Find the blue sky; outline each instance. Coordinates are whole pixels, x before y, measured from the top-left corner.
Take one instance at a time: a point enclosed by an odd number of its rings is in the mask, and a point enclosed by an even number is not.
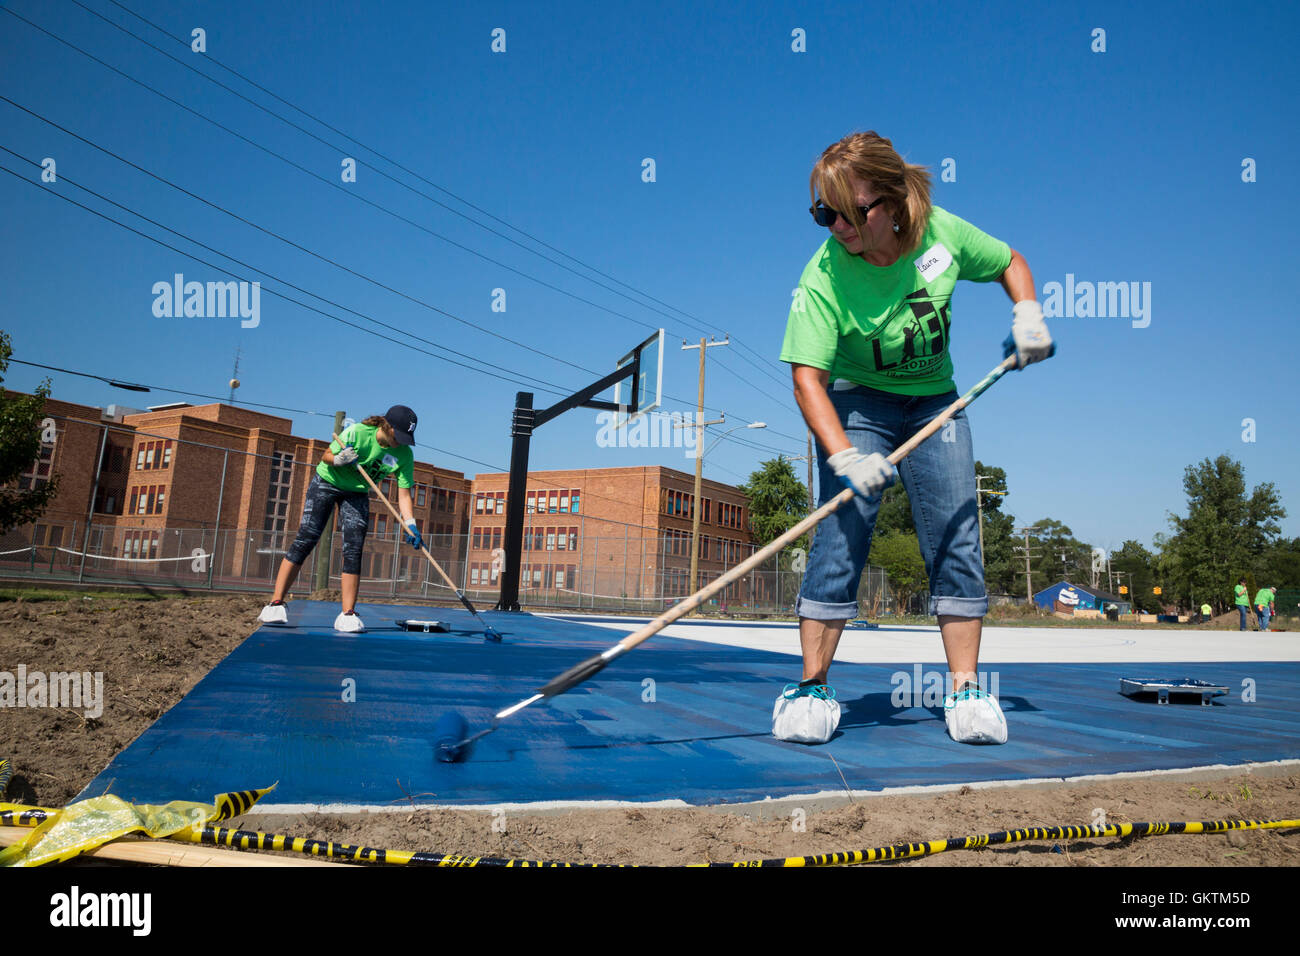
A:
[[[935,201],[1023,252],[1041,293],[1049,282],[1135,282],[1150,290],[1149,325],[1127,316],[1050,318],[1060,353],[1048,363],[1004,378],[971,409],[977,457],[1008,471],[1007,509],[1023,523],[1051,516],[1103,548],[1168,530],[1166,511],[1184,511],[1183,468],[1224,452],[1243,462],[1249,484],[1274,481],[1291,512],[1282,530],[1300,535],[1300,430],[1296,426],[1292,227],[1297,215],[1295,5],[1093,4],[1067,9],[1023,4],[863,5],[662,3],[632,6],[378,2],[321,5],[312,15],[283,0],[237,4],[121,0],[175,36],[206,30],[207,55],[196,54],[105,0],[80,2],[317,134],[325,145],[248,104],[66,0],[7,0],[1,5],[305,169],[306,173],[185,111],[0,11],[0,94],[258,225],[465,321],[460,323],[268,237],[0,101],[0,144],[30,160],[56,159],[59,182],[42,185],[38,168],[2,152],[0,178],[2,317],[19,359],[222,397],[239,347],[242,400],[324,413],[375,414],[398,402],[417,410],[423,458],[470,474],[509,462],[508,419],[518,385],[498,369],[460,367],[338,323],[270,294],[292,284],[441,346],[537,380],[537,406],[589,383],[656,327],[666,327],[665,409],[694,407],[697,352],[680,350],[681,339],[730,332],[733,346],[710,350],[705,405],[733,425],[764,420],[768,430],[735,432],[706,457],[705,476],[735,483],[776,452],[803,454],[804,429],[778,356],[794,284],[825,235],[808,217],[807,175],[823,147],[853,130],[874,129],[935,173]],[[226,280],[221,272],[69,205],[64,195],[264,285],[257,328],[231,318],[154,317],[156,282]],[[574,410],[537,432],[531,449],[534,469],[659,463],[690,471],[684,450],[600,448],[595,412]],[[953,348],[959,389],[970,386],[1000,359],[1011,307],[999,286],[961,283],[953,301]],[[84,404],[157,404],[182,397],[159,391],[142,397],[55,372],[55,396]],[[80,192],[88,188],[252,266],[238,266]],[[215,59],[356,139],[326,129],[220,69]],[[5,385],[30,391],[45,373],[13,364]],[[327,434],[327,418],[292,414],[297,434]],[[469,221],[380,175],[384,171],[469,217]],[[341,182],[342,158],[358,160],[357,182]],[[363,327],[372,323],[315,300],[305,300]],[[402,163],[429,182],[399,172],[364,147]],[[493,29],[505,30],[505,53],[491,51]],[[493,289],[505,289],[506,312],[493,311]],[[794,29],[805,31],[807,52],[792,51]],[[644,159],[655,160],[655,182],[643,182]],[[486,213],[549,244],[546,250]],[[957,180],[939,181],[946,159]],[[1242,182],[1248,157],[1257,181]]]

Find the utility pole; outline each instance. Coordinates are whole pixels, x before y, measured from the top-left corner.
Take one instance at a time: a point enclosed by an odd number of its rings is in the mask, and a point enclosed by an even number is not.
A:
[[[729,336],[721,342],[715,341],[702,337],[697,345],[690,345],[683,341],[682,350],[699,348],[699,368],[696,424],[695,470],[690,570],[690,585],[689,594],[699,590],[698,577],[699,530],[702,507],[701,495],[704,428],[710,424],[720,424],[725,421],[725,412],[722,418],[713,422],[705,422],[703,417],[706,353],[709,347],[725,346],[729,344]]]
[[[815,460],[813,453],[813,436],[811,430],[807,431],[807,454],[803,456],[783,455],[779,459],[787,461],[807,461],[807,469],[808,514],[810,514],[815,510],[814,501],[813,474],[813,464]]]
[[[984,475],[976,475],[977,487],[977,505],[980,549],[981,553],[981,564],[984,565],[984,543],[982,513],[982,494],[988,494],[1005,496],[1008,492],[984,491],[979,487],[982,480],[993,480],[996,476]]]
[[[1023,550],[1026,564],[1025,571],[1016,573],[1023,573],[1026,577],[1027,599],[1031,604],[1033,599],[1032,584],[1031,557],[1037,557],[1040,552],[1035,552],[1031,549],[1030,540],[1030,535],[1033,530],[1032,526],[1019,529],[1024,535],[1025,539],[1025,543],[1022,548],[1018,546],[1017,550]]]

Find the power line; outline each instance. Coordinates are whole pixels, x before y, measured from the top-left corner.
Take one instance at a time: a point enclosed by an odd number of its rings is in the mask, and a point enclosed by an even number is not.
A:
[[[38,189],[42,193],[53,196],[67,202],[138,235],[148,240],[210,267],[224,274],[241,281],[248,281],[241,276],[225,268],[200,257],[192,253],[174,246],[162,240],[141,231],[114,218],[59,193],[41,188],[39,184],[32,182],[16,172],[4,166],[0,166],[0,171],[8,173],[23,182]],[[340,323],[406,348],[425,354],[445,362],[462,367],[477,373],[485,371],[445,357],[375,331],[353,323],[270,288],[264,290],[272,295],[324,316]],[[564,396],[565,392],[534,385],[516,378],[501,376],[494,376],[507,381],[532,388],[536,387],[554,394]],[[159,224],[155,223],[165,230],[206,248],[210,248],[199,242]],[[226,254],[212,249],[217,254],[239,263],[247,268],[253,268]],[[383,323],[361,313],[355,313],[381,326],[388,327]],[[155,222],[138,213],[131,213],[150,222]],[[306,293],[327,302],[331,301],[311,293]],[[79,186],[78,188],[97,196],[98,194]],[[74,181],[64,177],[64,181],[77,185]],[[354,311],[342,306],[337,306],[348,311]],[[0,148],[7,152],[12,152],[1,146]],[[511,375],[522,375],[522,373],[511,373]],[[524,375],[522,377],[528,379],[533,377]],[[112,200],[105,200],[116,205]],[[401,334],[410,335],[410,333],[403,332]],[[446,349],[456,354],[454,350]],[[541,381],[536,379],[532,381]]]
[[[210,54],[205,54],[204,59],[313,121],[358,145],[373,155],[498,223],[526,237],[532,241],[635,293],[644,298],[670,309],[695,322],[699,327],[710,328],[716,332],[724,332],[721,328],[621,281],[499,217],[404,165],[303,108],[287,100],[238,71],[226,65]],[[211,77],[191,64],[168,53],[138,35],[85,6],[78,0],[71,0],[78,6],[119,30],[124,32],[177,63],[287,124],[333,149],[339,149],[280,115],[271,111]],[[117,0],[109,0],[113,5],[188,49],[190,45],[187,40],[170,32],[139,14]],[[425,198],[483,228],[482,224],[420,191],[412,190]],[[765,361],[769,361],[738,338],[736,343]],[[377,173],[410,190],[408,185],[376,169]],[[770,372],[750,361],[751,365],[770,376]],[[514,243],[515,241],[494,230],[487,230]],[[516,242],[521,248],[536,255],[536,252]],[[659,314],[672,318],[661,311],[651,309]],[[575,272],[579,277],[592,281],[587,277]],[[635,304],[648,307],[629,298]]]
[[[230,217],[332,266],[479,332],[502,340],[534,353],[591,374],[600,374],[595,371],[496,332],[442,309],[415,296],[410,295],[319,253],[183,187],[88,139],[1,94],[0,100],[57,129],[100,152]],[[12,153],[29,162],[33,161]],[[419,337],[401,330],[414,338]]]
[[[626,314],[599,304],[539,278],[531,275],[438,233],[421,224],[363,196],[356,192],[348,190],[341,185],[330,180],[295,162],[282,154],[260,144],[251,139],[189,107],[183,103],[163,93],[152,86],[111,65],[71,42],[57,35],[9,9],[4,7],[0,7],[4,11],[51,38],[77,52],[117,74],[191,114],[218,128],[251,146],[278,159],[297,170],[326,185],[406,223],[427,234],[450,244],[461,250],[495,265],[528,280],[535,282],[544,287],[605,312],[646,328],[655,328],[655,326]],[[321,142],[333,149],[339,148],[323,140],[306,130],[268,110],[221,83],[182,61],[176,60],[182,65],[201,76],[264,111]],[[535,252],[528,249],[512,239],[486,227],[474,220],[417,190],[385,174],[380,170],[375,171],[381,175],[402,186],[464,218],[530,252]],[[89,12],[120,30],[127,33],[171,59],[176,59],[142,38],[83,6]],[[547,257],[541,257],[573,272],[561,263],[556,263]],[[743,378],[743,382],[750,387],[756,387]],[[589,281],[594,281],[578,273],[573,273]],[[595,283],[603,288],[609,288],[600,283]],[[662,315],[667,315],[657,310],[652,310]],[[686,400],[673,398],[677,402]],[[609,290],[621,295],[617,290]],[[775,377],[765,372],[776,381]]]

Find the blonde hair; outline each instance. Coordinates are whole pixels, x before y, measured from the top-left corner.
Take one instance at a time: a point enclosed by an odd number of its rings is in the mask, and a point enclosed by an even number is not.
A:
[[[819,199],[845,217],[855,229],[861,231],[864,226],[850,177],[855,177],[870,185],[885,201],[884,205],[898,226],[897,237],[904,255],[920,246],[932,209],[930,194],[931,176],[925,167],[905,162],[892,146],[892,142],[871,130],[846,136],[826,149],[814,166],[810,179],[810,192],[814,206]]]

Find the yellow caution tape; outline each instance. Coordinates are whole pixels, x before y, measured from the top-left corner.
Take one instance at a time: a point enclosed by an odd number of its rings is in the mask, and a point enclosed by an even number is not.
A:
[[[1228,831],[1300,828],[1300,820],[1233,820],[1193,822],[1142,822],[1113,825],[1034,827],[954,838],[808,856],[694,864],[686,864],[693,867],[815,867],[858,864],[911,858],[955,850],[975,849],[1035,840],[1069,840],[1108,837],[1138,837],[1177,834],[1223,833]],[[423,851],[398,851],[276,834],[211,826],[176,831],[169,839],[200,844],[225,846],[240,850],[269,850],[300,853],[344,861],[449,867],[621,867],[629,864],[578,863],[474,856]],[[0,825],[35,826],[53,811],[13,804],[0,804]]]
[[[38,814],[39,809],[0,803],[0,815],[8,823],[15,811],[37,825],[23,840],[0,852],[0,866],[27,867],[68,860],[81,853],[128,834],[141,833],[154,838],[172,837],[186,830],[201,832],[207,824],[242,814],[275,786],[259,790],[232,792],[215,796],[212,804],[175,800],[164,805],[134,805],[110,794],[79,801],[61,810],[46,810]]]

